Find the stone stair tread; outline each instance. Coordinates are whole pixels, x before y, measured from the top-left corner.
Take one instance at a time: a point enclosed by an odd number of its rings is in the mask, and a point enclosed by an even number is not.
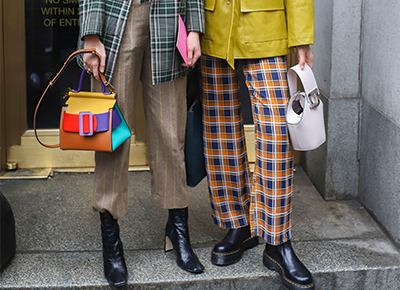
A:
[[[195,252],[206,267],[205,273],[195,275],[187,273],[176,266],[174,253],[161,250],[134,250],[125,252],[126,260],[129,273],[129,285],[151,290],[154,285],[182,284],[201,285],[205,287],[228,280],[248,279],[261,281],[254,284],[250,283],[245,289],[256,289],[267,280],[280,286],[278,275],[263,266],[261,257],[265,246],[261,243],[258,247],[251,249],[244,253],[242,260],[235,264],[224,267],[213,266],[210,261],[210,253],[212,248],[196,248]],[[103,276],[101,251],[84,251],[82,252],[57,252],[17,253],[12,263],[6,268],[1,277],[0,288],[5,289],[41,288],[54,289],[64,289],[74,287],[103,288],[108,290],[108,286]],[[389,240],[378,238],[365,240],[350,239],[327,241],[317,241],[293,242],[296,253],[316,277],[316,285],[322,284],[330,275],[348,272],[359,273],[382,271],[386,269],[394,270],[400,275],[400,254]]]

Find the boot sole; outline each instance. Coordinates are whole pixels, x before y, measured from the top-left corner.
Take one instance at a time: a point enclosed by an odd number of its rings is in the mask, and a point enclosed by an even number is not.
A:
[[[212,256],[211,258],[212,264],[220,266],[224,266],[232,264],[237,262],[241,259],[243,252],[258,245],[258,237],[252,237],[254,238],[249,238],[244,241],[241,245],[240,248],[234,251],[226,253],[220,253],[213,251],[212,252]]]
[[[280,264],[269,256],[264,251],[263,256],[263,263],[268,269],[276,271],[280,275],[281,279],[282,282],[284,286],[291,290],[313,290],[315,289],[315,285],[314,281],[311,283],[306,285],[302,285],[292,281],[285,276],[283,268]]]

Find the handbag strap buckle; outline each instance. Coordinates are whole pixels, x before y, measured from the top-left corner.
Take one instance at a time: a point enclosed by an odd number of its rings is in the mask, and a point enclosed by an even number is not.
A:
[[[93,134],[93,114],[90,110],[89,112],[80,112],[79,115],[79,135],[82,136],[92,136]],[[84,116],[88,116],[89,118],[89,132],[86,132],[88,131],[83,129],[88,129],[83,126],[86,125],[84,121]]]
[[[316,88],[308,94],[307,100],[310,105],[310,109],[313,109],[319,106],[320,104],[320,94],[317,88]]]

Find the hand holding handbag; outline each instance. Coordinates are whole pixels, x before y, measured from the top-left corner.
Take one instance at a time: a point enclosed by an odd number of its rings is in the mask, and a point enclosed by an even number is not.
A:
[[[326,136],[324,120],[323,104],[320,99],[320,93],[313,73],[310,67],[306,64],[302,71],[299,64],[289,69],[288,74],[289,92],[291,97],[288,104],[286,114],[286,120],[289,132],[291,144],[294,150],[303,151],[307,151],[316,149],[326,141]],[[297,75],[303,84],[304,92],[297,91]]]
[[[112,85],[106,81],[104,75],[100,72],[100,80],[102,88],[102,92],[93,92],[81,91],[82,81],[87,72],[83,70],[81,75],[78,90],[69,89],[65,97],[67,107],[62,108],[60,123],[60,144],[48,145],[41,142],[37,134],[36,125],[36,115],[41,102],[50,86],[54,84],[72,59],[81,54],[86,53],[96,54],[100,59],[100,56],[95,49],[83,49],[75,52],[70,55],[57,75],[50,81],[43,94],[38,102],[34,115],[34,130],[36,138],[41,145],[50,148],[55,148],[59,147],[63,150],[91,150],[112,152],[127,139],[131,137],[131,132],[125,120],[118,107],[116,102],[117,96]],[[106,91],[106,86],[110,91]]]

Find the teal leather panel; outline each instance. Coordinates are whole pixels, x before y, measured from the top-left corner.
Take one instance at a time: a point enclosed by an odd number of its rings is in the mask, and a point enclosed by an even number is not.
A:
[[[125,141],[129,138],[131,137],[131,132],[126,122],[117,105],[116,103],[114,107],[115,108],[119,115],[121,119],[121,123],[115,128],[112,131],[112,151],[113,151]]]

